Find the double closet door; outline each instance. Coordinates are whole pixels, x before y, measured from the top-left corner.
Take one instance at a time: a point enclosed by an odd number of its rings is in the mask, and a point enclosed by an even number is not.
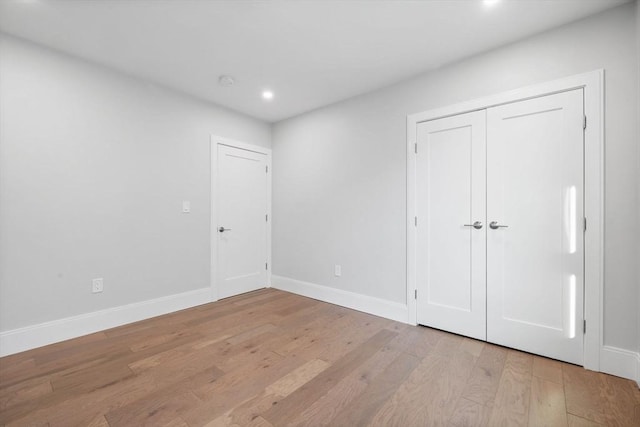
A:
[[[579,89],[418,124],[416,168],[417,216],[416,279],[418,290],[418,323],[506,346],[578,364],[583,363],[583,242],[584,238],[583,191],[583,90]]]

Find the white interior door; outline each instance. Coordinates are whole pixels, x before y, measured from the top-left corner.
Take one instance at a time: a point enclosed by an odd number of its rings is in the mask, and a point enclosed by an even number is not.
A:
[[[487,109],[487,222],[496,224],[487,228],[487,339],[495,343],[578,364],[583,361],[583,92],[581,89]]]
[[[222,298],[262,288],[267,285],[267,264],[268,236],[267,209],[268,186],[267,175],[267,156],[264,154],[219,144],[217,148],[217,188],[216,192],[217,202],[217,276],[218,297]]]
[[[418,292],[418,323],[480,339],[486,339],[485,272],[486,239],[485,226],[486,197],[485,192],[485,162],[486,114],[484,110],[418,124],[416,168],[417,234],[416,257],[416,280]]]

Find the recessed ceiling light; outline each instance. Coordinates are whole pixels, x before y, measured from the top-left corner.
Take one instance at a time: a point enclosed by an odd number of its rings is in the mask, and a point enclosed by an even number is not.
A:
[[[490,7],[496,5],[501,0],[483,0],[483,4],[488,7]]]
[[[218,81],[219,85],[225,87],[229,87],[234,85],[235,81],[232,76],[226,75],[221,75]]]
[[[262,98],[265,100],[272,100],[274,96],[273,92],[269,90],[266,90],[262,92]]]

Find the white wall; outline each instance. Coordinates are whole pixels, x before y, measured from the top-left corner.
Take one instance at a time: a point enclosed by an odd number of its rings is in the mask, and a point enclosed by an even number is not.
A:
[[[274,199],[273,204],[273,273],[277,275],[405,304],[406,231],[405,227],[406,115],[601,68],[606,69],[606,219],[604,320],[605,344],[633,351],[638,348],[638,268],[638,200],[637,87],[638,75],[635,39],[635,11],[632,3],[587,19],[425,74],[406,82],[278,123],[273,128]],[[342,278],[333,277],[333,264],[342,264]]]
[[[8,36],[0,38],[0,240],[0,332],[35,324],[208,287],[210,262],[209,216],[210,212],[210,135],[214,134],[267,147],[272,143],[270,125],[216,106],[192,99],[109,70]],[[104,293],[91,294],[91,278],[104,277]],[[181,200],[191,200],[191,214],[181,214]]]

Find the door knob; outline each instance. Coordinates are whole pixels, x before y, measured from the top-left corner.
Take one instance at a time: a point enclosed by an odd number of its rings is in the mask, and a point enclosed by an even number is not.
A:
[[[222,233],[226,231],[230,231],[232,229],[228,228],[225,228],[221,226],[221,228],[220,226],[218,230],[221,234]]]
[[[497,221],[492,221],[489,225],[491,229],[495,229],[504,228],[508,228],[508,225],[499,225]]]
[[[472,224],[464,224],[464,226],[469,227],[474,227],[476,229],[481,229],[483,226],[482,222],[478,221],[476,221]]]

